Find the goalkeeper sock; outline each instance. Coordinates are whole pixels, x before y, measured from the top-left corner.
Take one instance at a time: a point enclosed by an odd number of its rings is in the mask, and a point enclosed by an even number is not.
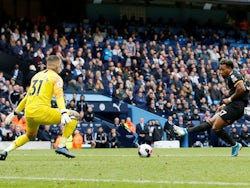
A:
[[[72,135],[74,130],[75,130],[76,124],[77,126],[78,121],[74,119],[72,119],[72,121],[70,123],[66,124],[63,132],[62,137],[60,140],[60,142],[58,146],[60,148],[65,147],[66,145],[67,139]]]
[[[28,142],[29,142],[29,139],[27,135],[25,134],[19,137],[13,142],[12,143],[11,145],[4,150],[5,151],[9,153],[10,151],[14,150],[19,147],[23,145]]]
[[[194,127],[192,127],[187,129],[188,133],[197,132],[201,132],[206,131],[212,128],[212,126],[210,122],[205,122],[207,121],[203,122],[199,125]]]

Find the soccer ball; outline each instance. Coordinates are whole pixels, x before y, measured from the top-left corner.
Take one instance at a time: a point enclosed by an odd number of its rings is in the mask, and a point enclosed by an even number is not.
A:
[[[139,144],[138,151],[138,155],[141,157],[150,157],[152,154],[153,150],[151,146],[147,144],[141,144],[140,146]]]

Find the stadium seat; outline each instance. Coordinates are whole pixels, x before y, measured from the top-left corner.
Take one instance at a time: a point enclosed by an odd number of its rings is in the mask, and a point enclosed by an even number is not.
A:
[[[90,124],[88,123],[81,123],[81,129],[82,131],[81,132],[85,133],[88,128],[90,128]]]
[[[191,121],[193,126],[197,126],[200,125],[201,121],[197,120],[193,120]]]
[[[102,126],[102,124],[100,123],[94,123],[93,126],[93,132],[97,132],[98,128]]]

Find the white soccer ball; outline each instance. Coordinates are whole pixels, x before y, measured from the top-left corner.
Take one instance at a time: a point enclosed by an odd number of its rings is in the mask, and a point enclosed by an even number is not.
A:
[[[141,157],[150,157],[152,155],[153,151],[152,147],[150,145],[146,144],[141,144],[140,146],[139,144],[138,151],[138,155]]]

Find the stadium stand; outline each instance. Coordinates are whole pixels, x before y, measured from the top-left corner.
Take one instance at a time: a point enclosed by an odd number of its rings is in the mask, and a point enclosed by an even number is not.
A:
[[[133,92],[130,105],[135,102],[133,98],[137,98],[137,105],[142,104],[146,106],[145,111],[149,109],[151,103],[155,104],[152,112],[161,117],[166,119],[174,114],[185,117],[185,121],[189,121],[194,109],[198,107],[200,118],[205,114],[200,109],[208,109],[213,114],[217,105],[211,96],[212,86],[216,84],[220,93],[219,100],[226,94],[224,90],[225,83],[218,74],[218,60],[225,57],[233,60],[236,68],[242,72],[248,84],[250,85],[250,57],[249,33],[245,31],[240,31],[236,28],[222,28],[197,26],[192,32],[185,31],[185,27],[172,27],[158,24],[154,26],[135,24],[131,24],[131,20],[126,21],[129,26],[126,34],[123,27],[110,24],[100,24],[97,19],[95,23],[67,23],[63,25],[54,26],[50,25],[51,31],[46,30],[48,23],[34,23],[32,29],[26,27],[22,20],[11,20],[1,25],[0,49],[5,55],[5,60],[14,56],[19,64],[26,65],[20,67],[24,74],[24,80],[18,80],[9,69],[1,73],[0,80],[1,85],[0,97],[5,99],[1,105],[1,122],[9,112],[7,102],[11,93],[15,92],[14,85],[20,85],[17,91],[20,100],[25,93],[27,77],[30,72],[27,67],[34,64],[36,72],[44,69],[44,60],[47,55],[56,54],[62,58],[65,73],[63,77],[65,83],[69,83],[68,77],[73,76],[73,72],[77,72],[77,76],[72,79],[76,81],[66,85],[65,92],[69,94],[77,92],[79,95],[87,93],[99,94],[103,95],[107,94],[106,89],[111,82],[113,87],[109,93],[113,101],[124,101],[129,91]],[[98,126],[102,125],[105,132],[109,132],[112,126],[113,116],[106,118],[101,117],[93,122],[86,122],[82,120],[77,127],[83,134],[89,126],[96,132]],[[215,140],[214,135],[207,133],[195,135],[191,138],[190,147],[197,140],[203,143],[209,139],[210,145],[219,146]],[[132,138],[122,126],[118,130],[124,147],[130,147]],[[86,89],[89,80],[93,80],[93,86],[99,79],[104,86],[104,90]],[[110,44],[112,53],[117,53],[119,58],[115,60],[112,56],[104,60],[104,51]],[[76,88],[77,77],[82,77],[83,90],[79,92]],[[97,47],[94,40],[97,30],[101,31],[101,40]],[[190,94],[183,87],[185,82],[189,83],[192,88]],[[201,120],[192,120],[193,127],[198,125]],[[239,128],[246,122],[243,117],[239,122]],[[22,46],[20,47],[21,55],[16,54],[20,41]],[[125,52],[131,50],[136,53],[131,56]],[[132,37],[132,44],[128,44],[128,39]],[[137,97],[137,93],[142,93],[141,98]],[[197,89],[197,85],[201,83],[202,87]],[[190,108],[190,114],[184,112]],[[116,44],[119,48],[114,52]],[[65,68],[69,63],[70,69]],[[119,109],[119,102],[115,108]],[[66,37],[64,46],[63,38]],[[153,97],[148,95],[153,92]],[[164,103],[159,103],[160,98]],[[19,35],[13,32],[17,30]]]

